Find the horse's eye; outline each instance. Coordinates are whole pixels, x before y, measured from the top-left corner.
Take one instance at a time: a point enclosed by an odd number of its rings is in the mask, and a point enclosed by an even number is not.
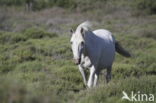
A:
[[[84,42],[81,42],[81,45],[84,45]]]
[[[73,42],[71,42],[69,43],[73,44]]]

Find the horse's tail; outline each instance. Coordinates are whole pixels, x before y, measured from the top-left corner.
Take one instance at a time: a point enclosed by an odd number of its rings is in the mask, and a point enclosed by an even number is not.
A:
[[[116,52],[117,52],[122,55],[126,57],[131,57],[131,54],[120,45],[118,41],[116,41],[115,44],[115,48]]]

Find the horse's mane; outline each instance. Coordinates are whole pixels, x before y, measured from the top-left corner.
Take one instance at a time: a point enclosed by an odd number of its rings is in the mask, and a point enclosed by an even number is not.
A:
[[[76,32],[80,32],[81,28],[82,28],[87,31],[90,31],[92,26],[92,24],[88,21],[86,21],[84,22],[79,25],[78,26],[76,30]]]

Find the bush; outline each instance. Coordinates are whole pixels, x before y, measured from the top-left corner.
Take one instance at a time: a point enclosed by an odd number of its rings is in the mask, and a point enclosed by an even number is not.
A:
[[[54,5],[61,7],[68,8],[75,8],[76,6],[76,4],[74,0],[56,0],[54,3]]]
[[[12,51],[14,56],[16,56],[20,59],[19,60],[18,62],[31,61],[35,60],[35,54],[34,47],[32,45],[28,46],[21,46],[20,44],[20,46]],[[12,58],[13,58],[13,57],[12,56]]]
[[[135,3],[137,8],[142,11],[143,9],[143,11],[147,11],[148,13],[155,14],[156,12],[156,1],[154,0],[136,0],[135,2],[137,3]]]
[[[113,78],[126,78],[132,76],[140,77],[138,76],[143,75],[143,70],[142,69],[137,67],[136,65],[132,64],[117,63],[115,63],[113,67],[113,73],[112,71],[113,75]]]
[[[156,43],[154,39],[150,38],[146,38],[141,36],[129,35],[117,35],[117,40],[120,40],[124,47],[126,47],[131,50],[134,55],[132,58],[125,58],[118,55],[113,66],[112,74],[113,76],[112,81],[106,85],[101,82],[102,79],[100,74],[100,80],[99,85],[91,91],[83,87],[83,81],[80,73],[77,66],[73,64],[72,59],[72,53],[70,50],[70,36],[58,36],[54,33],[48,33],[43,29],[34,28],[30,28],[20,33],[0,32],[0,42],[1,40],[0,49],[0,63],[0,80],[2,81],[0,87],[0,101],[5,102],[12,97],[9,96],[13,94],[16,96],[14,101],[18,103],[25,102],[31,103],[33,102],[44,103],[47,99],[51,103],[51,98],[55,98],[52,100],[59,100],[59,102],[72,103],[80,102],[85,103],[90,103],[101,102],[112,103],[115,101],[118,103],[122,103],[120,99],[122,95],[122,90],[129,92],[132,90],[137,91],[141,88],[142,92],[149,93],[147,92],[156,93],[154,88],[155,82],[155,76],[151,76],[156,73],[155,70],[156,66],[155,64],[156,58],[155,53],[156,47]],[[14,83],[15,80],[24,85],[20,85],[15,83],[15,88]],[[16,37],[25,39],[16,39]],[[54,103],[57,103],[58,101],[54,101]],[[150,76],[145,76],[149,74]]]
[[[26,30],[25,29],[24,34],[27,38],[27,39],[30,38],[34,39],[38,39],[46,37],[51,37],[49,38],[55,37],[58,35],[55,33],[51,33],[47,32],[40,28],[31,28]]]
[[[27,61],[29,62],[25,62],[21,64],[20,63],[17,67],[16,65],[16,69],[17,71],[28,72],[38,72],[44,69],[44,68],[43,64],[39,61]]]
[[[128,101],[124,101],[121,99],[123,95],[122,96],[122,91],[124,91],[129,94],[132,92],[132,91],[137,93],[139,91],[143,93],[150,94],[148,93],[152,94],[151,93],[155,95],[156,93],[156,87],[154,86],[156,82],[154,79],[156,79],[156,76],[144,76],[143,78],[137,79],[132,77],[127,79],[121,80],[113,81],[107,85],[103,85],[97,88],[92,89],[92,91],[86,91],[76,96],[79,96],[79,98],[74,101],[78,101],[78,103],[113,103],[115,100],[115,103],[129,103]]]
[[[46,31],[40,28],[28,28],[30,29],[26,29],[23,33],[19,33],[15,32],[16,33],[12,32],[0,32],[0,43],[4,44],[5,43],[9,44],[14,43],[16,43],[28,40],[29,39],[39,39],[47,37],[51,38],[56,37],[57,37],[57,34],[55,33],[46,32]]]
[[[0,0],[0,5],[9,5],[7,6],[15,5],[19,5],[23,4],[26,0]]]
[[[6,32],[1,32],[0,35],[0,43],[4,44],[5,43],[17,43],[21,41],[25,41],[26,39],[26,37],[20,33],[16,33]]]
[[[133,13],[134,11],[135,13],[138,9],[139,10],[138,13],[142,12],[146,13],[146,12],[151,14],[155,14],[156,12],[156,1],[154,0],[135,0],[131,1],[127,0],[120,0],[116,2],[115,0],[83,0],[76,0],[78,1],[72,0],[0,0],[0,5],[5,5],[9,6],[12,5],[19,6],[24,5],[29,1],[31,1],[33,4],[32,9],[35,10],[40,10],[46,8],[54,7],[55,6],[59,7],[73,10],[78,9],[82,11],[86,11],[96,9],[102,9],[106,11],[108,13],[112,12],[116,9],[120,9],[124,6],[123,10],[124,9],[128,7],[133,8],[130,10],[134,9]],[[105,5],[106,4],[108,5]],[[134,6],[131,6],[132,5]]]
[[[39,10],[50,7],[56,6],[64,8],[75,8],[76,6],[76,4],[74,0],[0,0],[0,5],[4,5],[11,6],[12,5],[19,6],[23,5],[28,2],[32,2],[33,4],[33,10]]]

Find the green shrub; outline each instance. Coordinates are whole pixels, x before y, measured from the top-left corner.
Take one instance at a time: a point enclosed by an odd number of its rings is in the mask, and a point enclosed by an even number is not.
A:
[[[29,1],[31,1],[33,4],[33,10],[39,10],[50,7],[56,6],[64,8],[75,8],[76,6],[76,4],[74,0],[0,0],[0,5],[4,5],[11,6],[12,5],[19,6],[23,5]]]
[[[71,66],[65,65],[67,66],[64,66],[60,68],[59,69],[57,73],[59,74],[57,75],[61,77],[58,77],[62,79],[62,82],[65,82],[65,84],[62,84],[60,85],[64,85],[64,89],[72,89],[70,90],[74,89],[78,89],[83,87],[83,81],[81,75],[79,73],[78,68],[77,70],[75,66]]]
[[[102,81],[105,81],[100,77],[99,85],[91,91],[88,89],[85,90],[82,78],[77,66],[72,62],[72,53],[70,50],[70,36],[58,36],[52,33],[47,33],[45,30],[36,28],[30,28],[20,33],[0,32],[0,42],[1,40],[0,49],[0,75],[0,81],[2,81],[0,87],[0,100],[3,102],[7,102],[11,97],[7,95],[14,93],[17,98],[14,102],[21,103],[22,101],[31,103],[34,102],[43,103],[48,99],[51,103],[51,98],[54,98],[54,103],[59,102],[63,102],[68,103],[72,102],[89,103],[102,102],[111,103],[115,101],[118,103],[127,103],[120,100],[122,94],[122,90],[129,92],[133,90],[138,91],[141,87],[141,92],[150,93],[148,92],[155,93],[155,76],[150,76],[155,74],[155,69],[156,67],[155,62],[156,58],[155,54],[156,48],[155,40],[151,38],[146,38],[141,36],[129,35],[117,35],[117,40],[121,41],[124,48],[131,50],[133,54],[133,58],[125,58],[119,55],[117,55],[115,62],[113,66],[112,75],[112,81],[108,84],[103,84]],[[20,39],[16,39],[16,37],[20,37]],[[15,80],[18,82],[14,84]],[[22,93],[19,91],[24,91]],[[12,91],[15,90],[16,92]]]
[[[41,9],[49,7],[48,3],[50,2],[45,2],[45,0],[38,0],[36,1],[35,1],[33,6],[33,10],[41,10]],[[53,1],[54,0],[52,0],[52,1]]]
[[[76,8],[76,2],[73,0],[45,0],[47,1],[41,0],[39,0],[35,2],[33,9],[35,10],[39,10],[45,8],[56,6],[64,8]]]
[[[26,38],[23,34],[19,33],[3,32],[0,34],[0,43],[4,44],[5,43],[17,43],[23,41],[27,40],[26,39]]]
[[[14,43],[22,42],[23,40],[23,42],[29,39],[39,39],[47,37],[51,38],[56,37],[57,37],[57,34],[55,33],[46,32],[46,31],[40,28],[29,28],[31,29],[26,29],[23,33],[19,33],[15,32],[16,33],[10,32],[0,32],[0,43],[4,44],[5,43],[9,44]]]
[[[0,0],[0,5],[9,5],[7,6],[14,5],[19,5],[23,4],[26,0]]]
[[[140,36],[143,37],[149,38],[156,39],[156,34],[155,36],[156,32],[154,28],[156,27],[154,26],[153,24],[152,27],[145,27],[147,28],[143,27],[141,28],[143,28],[139,33]]]
[[[32,9],[35,10],[40,10],[46,8],[54,7],[55,6],[67,9],[75,10],[78,9],[82,11],[87,11],[95,9],[101,9],[105,10],[106,13],[114,12],[114,9],[119,9],[123,7],[123,9],[129,7],[134,10],[134,12],[138,11],[138,12],[154,14],[156,13],[156,4],[155,0],[135,0],[131,1],[127,0],[117,0],[119,1],[111,0],[76,0],[78,1],[72,0],[0,0],[0,5],[5,5],[9,6],[11,5],[20,6],[25,4],[26,2],[31,1],[32,1],[33,4]],[[108,5],[105,5],[106,4]]]
[[[24,31],[24,35],[28,38],[38,39],[46,37],[51,37],[49,38],[55,37],[58,35],[55,33],[51,33],[47,32],[40,28],[31,28],[29,29],[28,29]]]
[[[127,78],[132,76],[136,76],[137,77],[143,75],[143,72],[145,74],[142,69],[137,67],[137,66],[133,64],[130,64],[126,63],[128,64],[122,63],[115,63],[113,66],[113,72],[112,70],[113,76],[113,78]]]
[[[154,54],[143,53],[145,54],[141,55],[137,58],[136,59],[136,63],[138,67],[138,68],[142,69],[145,73],[150,74],[155,74],[156,72],[155,67],[156,69],[156,63],[155,65],[156,57],[156,56],[153,56]]]
[[[56,92],[53,90],[51,90],[47,92],[45,92],[47,88],[46,86],[48,86],[41,83],[32,83],[31,86],[29,81],[29,84],[25,82],[24,82],[18,78],[19,79],[15,78],[18,76],[11,76],[13,77],[6,76],[8,77],[0,77],[1,82],[0,89],[0,101],[4,103],[8,102],[25,103],[35,103],[33,102],[41,103],[45,103],[43,102],[48,101],[48,103],[60,103],[61,100],[60,99],[59,101],[60,97],[59,98],[56,96]],[[40,77],[42,75],[36,75],[35,73],[34,77],[35,79],[35,75],[36,76]],[[27,78],[32,78],[29,76],[33,76],[31,75],[27,75]],[[21,75],[24,76],[24,75],[25,74]]]
[[[34,55],[35,52],[32,46],[21,46],[12,51],[14,56],[15,56],[19,57],[19,61],[17,62],[30,61],[36,60],[35,59],[35,53]]]
[[[30,61],[22,63],[17,66],[16,67],[17,72],[18,71],[27,72],[38,72],[44,69],[44,66],[42,62],[38,61]]]
[[[56,0],[54,3],[54,5],[61,7],[68,8],[75,8],[76,6],[76,4],[74,0]]]
[[[34,45],[35,47],[35,51],[41,55],[46,56],[51,56],[56,59],[64,59],[71,58],[71,53],[69,43],[68,38],[67,38],[63,36],[64,37],[59,37],[51,39],[47,39],[49,38],[34,40],[36,39],[32,40],[29,40],[28,43]]]
[[[75,96],[79,96],[80,97],[74,100],[79,102],[77,103],[102,103],[106,102],[107,103],[111,103],[115,101],[117,103],[129,103],[128,101],[124,101],[121,99],[123,95],[122,96],[122,91],[124,91],[129,94],[132,92],[132,91],[137,93],[139,91],[147,94],[151,93],[155,95],[156,93],[156,87],[154,86],[156,82],[154,79],[156,79],[156,76],[145,76],[138,79],[132,77],[127,79],[121,80],[113,81],[110,83],[106,85],[103,85],[97,88],[92,89],[92,91],[86,91],[81,93],[81,94]]]
[[[148,13],[155,14],[156,12],[156,1],[154,0],[135,0],[136,4],[135,2],[136,7],[140,10],[147,11]]]

